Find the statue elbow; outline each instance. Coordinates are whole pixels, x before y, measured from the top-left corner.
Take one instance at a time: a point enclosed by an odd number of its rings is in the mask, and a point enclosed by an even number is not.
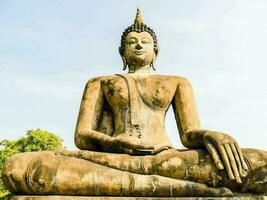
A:
[[[77,132],[75,133],[75,137],[74,141],[77,148],[83,150],[97,150],[94,147],[94,146],[91,141],[90,138],[87,138],[89,137],[79,132]]]
[[[185,133],[181,139],[181,143],[187,148],[190,149],[194,149],[197,147],[191,142],[190,141],[190,137],[186,134]]]
[[[77,148],[82,149],[83,144],[82,139],[83,141],[83,137],[81,131],[77,130],[76,129],[74,140],[75,144]]]
[[[83,136],[80,134],[76,133],[75,136],[75,137],[74,141],[77,148],[83,150],[85,149],[84,141],[83,140]]]
[[[182,139],[181,143],[182,141],[183,146],[189,149],[192,149],[192,147],[187,141],[183,141]]]

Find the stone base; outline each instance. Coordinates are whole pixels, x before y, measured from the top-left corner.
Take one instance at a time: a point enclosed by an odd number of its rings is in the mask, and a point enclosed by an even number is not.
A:
[[[267,196],[253,195],[246,196],[226,197],[175,197],[177,198],[171,197],[121,197],[106,197],[86,196],[52,196],[54,195],[48,196],[25,196],[17,195],[15,196],[5,197],[4,200],[164,200],[168,199],[175,200],[267,200]]]

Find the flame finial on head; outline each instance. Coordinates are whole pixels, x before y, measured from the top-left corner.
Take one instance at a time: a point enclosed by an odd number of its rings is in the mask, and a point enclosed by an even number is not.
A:
[[[139,8],[137,6],[137,10],[136,17],[134,23],[135,25],[140,26],[141,26],[142,23],[143,25],[143,19]]]
[[[152,28],[149,27],[145,24],[144,24],[142,16],[139,8],[137,8],[136,16],[133,24],[125,29],[121,37],[121,46],[119,47],[119,51],[122,56],[124,56],[124,55],[126,40],[127,35],[131,32],[139,32],[137,33],[143,32],[147,32],[152,36],[154,43],[154,50],[157,55],[158,51],[158,46],[157,37],[155,33]],[[124,59],[123,63],[124,62],[123,70],[125,70],[127,67],[127,63]],[[154,70],[155,70],[153,63],[152,61],[151,65]]]

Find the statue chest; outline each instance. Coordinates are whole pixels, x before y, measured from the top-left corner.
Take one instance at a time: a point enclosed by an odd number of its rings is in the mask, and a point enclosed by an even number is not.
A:
[[[163,110],[161,111],[167,110],[171,102],[175,92],[175,88],[174,84],[171,84],[169,80],[165,78],[149,77],[144,78],[122,77],[117,76],[113,78],[103,81],[102,86],[104,93],[106,99],[113,111],[118,110],[122,108],[131,106],[131,101],[137,101],[141,102],[146,105],[152,109],[157,110]]]

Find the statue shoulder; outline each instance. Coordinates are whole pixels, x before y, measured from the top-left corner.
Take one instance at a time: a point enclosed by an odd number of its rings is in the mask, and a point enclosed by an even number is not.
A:
[[[180,84],[185,85],[191,85],[191,84],[188,78],[181,76],[175,76],[177,81],[178,81],[179,86]]]
[[[174,83],[176,83],[174,84],[178,86],[181,85],[187,85],[191,86],[191,84],[188,78],[182,76],[174,75],[164,75],[168,80]]]
[[[156,77],[160,79],[164,79],[172,82],[178,85],[184,84],[189,85],[191,85],[190,81],[185,77],[181,76],[173,75],[155,75]]]
[[[94,84],[94,85],[96,84],[100,84],[101,82],[113,79],[117,76],[114,75],[111,75],[107,76],[99,76],[90,78],[87,82],[86,85],[87,86]]]

